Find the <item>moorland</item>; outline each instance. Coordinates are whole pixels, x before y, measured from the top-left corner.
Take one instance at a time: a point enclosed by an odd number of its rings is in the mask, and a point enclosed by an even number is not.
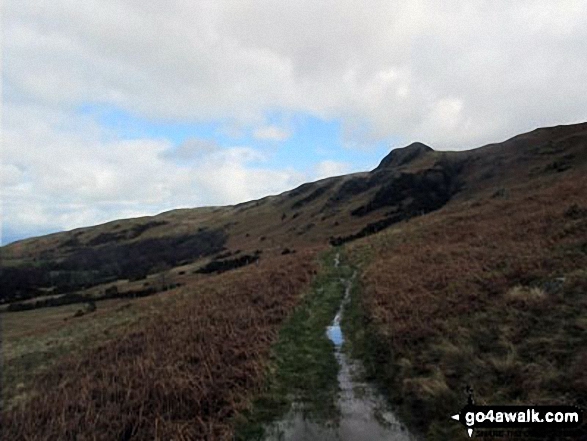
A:
[[[320,331],[335,315],[342,293],[331,265],[333,252],[340,254],[346,273],[357,272],[343,326],[348,339],[346,350],[365,365],[365,376],[382,391],[410,431],[421,438],[439,440],[467,439],[462,426],[448,419],[466,403],[465,389],[473,388],[478,404],[587,404],[587,123],[538,129],[495,144],[453,152],[437,151],[419,142],[391,151],[374,170],[310,182],[285,193],[232,206],[175,210],[150,217],[126,219],[20,241],[1,247],[0,314],[2,325],[2,432],[6,439],[247,439],[263,437],[263,424],[288,410],[294,396],[305,396],[316,413],[337,393],[336,366],[331,355],[332,346]]]

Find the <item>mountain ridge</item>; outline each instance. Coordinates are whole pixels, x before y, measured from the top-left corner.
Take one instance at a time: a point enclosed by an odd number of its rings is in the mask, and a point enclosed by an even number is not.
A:
[[[71,229],[21,239],[2,246],[1,249],[20,243],[45,238],[51,236],[70,233],[109,225],[127,221],[152,219],[158,217],[173,216],[179,213],[207,212],[230,208],[241,208],[259,203],[269,198],[273,198],[297,193],[302,188],[320,184],[325,181],[342,179],[363,176],[391,166],[397,167],[407,165],[429,153],[436,154],[460,154],[481,152],[487,149],[506,148],[523,148],[528,145],[540,135],[553,135],[557,136],[569,134],[570,136],[587,132],[587,121],[582,123],[568,124],[545,127],[540,127],[524,133],[510,137],[503,141],[494,143],[490,143],[464,150],[435,150],[422,142],[416,141],[402,147],[393,148],[380,162],[373,170],[325,178],[301,184],[297,187],[280,193],[264,196],[260,198],[229,205],[223,205],[181,208],[176,208],[152,215],[117,219],[93,225],[78,227]]]
[[[420,142],[414,142],[407,146],[393,149],[386,157],[384,157],[376,169],[379,169],[396,166],[397,167],[408,164],[422,156],[434,151],[432,148]]]
[[[27,286],[1,300],[26,298],[39,294],[39,289],[54,285],[48,273],[57,274],[65,281],[60,289],[64,292],[101,284],[113,278],[140,278],[164,268],[186,265],[202,266],[219,254],[228,253],[251,255],[260,250],[265,258],[298,248],[335,245],[358,239],[412,218],[438,210],[448,205],[491,197],[522,185],[542,185],[574,170],[584,170],[587,166],[587,123],[538,129],[511,138],[503,142],[486,145],[475,149],[458,151],[437,151],[422,143],[413,143],[403,148],[393,150],[371,171],[333,177],[303,184],[289,191],[234,205],[170,210],[153,216],[111,221],[104,224],[22,240],[2,247],[3,283],[8,275],[21,281],[27,279],[20,272],[37,274]]]
[[[158,433],[165,438],[231,439],[246,422],[245,433],[259,434],[262,427],[247,403],[264,402],[258,413],[266,414],[266,407],[286,411],[282,404],[299,395],[277,387],[275,398],[265,388],[286,369],[285,383],[302,382],[324,404],[327,390],[324,378],[337,382],[337,371],[311,376],[323,358],[332,356],[325,330],[336,312],[326,299],[346,304],[342,325],[353,356],[364,362],[369,379],[376,379],[409,431],[431,439],[469,439],[458,423],[449,425],[446,417],[462,408],[464,387],[475,389],[477,399],[486,403],[513,402],[586,405],[587,389],[586,327],[587,293],[587,124],[540,130],[476,150],[440,153],[419,147],[393,153],[384,168],[307,183],[285,193],[234,206],[175,210],[148,218],[134,219],[48,236],[3,248],[0,276],[3,330],[3,420],[11,439],[48,432],[55,440],[75,436],[143,439]],[[291,335],[307,335],[309,328],[317,328],[311,342],[292,340]],[[343,281],[352,275],[356,282],[347,301]],[[286,353],[273,352],[283,341],[288,340]],[[407,161],[399,160],[412,150],[421,151]]]

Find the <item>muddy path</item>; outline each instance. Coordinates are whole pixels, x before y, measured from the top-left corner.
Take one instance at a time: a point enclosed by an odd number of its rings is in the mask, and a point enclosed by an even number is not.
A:
[[[389,408],[385,399],[378,392],[374,386],[364,381],[363,368],[359,361],[351,359],[345,350],[345,337],[341,328],[341,321],[346,307],[350,301],[351,291],[356,276],[355,272],[350,276],[340,279],[344,292],[337,311],[332,321],[324,330],[334,349],[334,355],[338,364],[338,392],[335,399],[338,412],[336,416],[326,421],[318,421],[304,410],[304,402],[294,401],[289,411],[281,418],[265,427],[263,440],[316,441],[384,440],[407,441],[414,441],[415,439],[400,422]],[[337,269],[340,264],[340,254],[335,254],[332,264]]]

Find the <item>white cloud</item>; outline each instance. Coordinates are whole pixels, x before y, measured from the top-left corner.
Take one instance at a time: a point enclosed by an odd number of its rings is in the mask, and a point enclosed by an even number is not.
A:
[[[75,115],[44,113],[41,108],[9,107],[4,132],[5,148],[3,153],[1,198],[3,202],[3,228],[11,232],[30,233],[79,227],[124,217],[152,214],[179,207],[232,204],[287,190],[303,182],[307,177],[290,170],[271,170],[256,165],[265,159],[258,151],[245,147],[222,148],[210,141],[191,139],[176,148],[167,141],[147,139],[123,140],[113,138],[107,133],[93,133],[96,129],[91,121],[78,121],[72,125]]]
[[[350,164],[331,160],[326,160],[318,163],[315,170],[315,179],[320,179],[335,176],[339,176],[348,173],[350,169]]]
[[[15,93],[63,107],[82,102],[106,102],[146,116],[198,120],[231,119],[256,125],[262,134],[266,111],[283,108],[330,118],[341,117],[346,124],[369,124],[363,136],[372,139],[390,136],[419,139],[440,147],[471,147],[542,125],[575,122],[586,118],[587,87],[584,81],[587,3],[580,0],[545,1],[420,1],[392,2],[377,0],[368,3],[344,0],[282,2],[226,0],[200,1],[174,0],[162,3],[110,0],[58,0],[44,5],[32,0],[8,0],[5,5],[5,81]],[[460,115],[451,114],[444,121],[438,111],[447,101],[460,102]]]
[[[170,158],[188,162],[199,159],[218,152],[220,148],[214,140],[191,138],[185,141],[175,149],[165,151],[164,156]]]
[[[70,227],[132,213],[182,206],[234,202],[286,189],[303,179],[292,171],[263,169],[261,155],[249,146],[220,147],[210,140],[190,140],[176,150],[164,139],[123,140],[91,119],[75,112],[77,106],[96,103],[122,109],[141,118],[195,123],[222,121],[224,133],[242,133],[252,128],[255,138],[282,141],[294,134],[268,120],[269,113],[304,114],[343,122],[344,142],[350,146],[363,146],[384,138],[419,140],[437,148],[467,148],[503,139],[536,127],[587,120],[587,83],[584,78],[587,56],[587,2],[580,0],[461,1],[407,0],[402,2],[337,0],[282,2],[263,0],[170,0],[162,3],[131,0],[54,0],[46,3],[33,0],[6,0],[3,5],[3,138],[2,191],[5,217],[13,228],[37,225]],[[316,165],[316,175],[340,174],[345,168],[333,161]]]
[[[0,180],[2,187],[10,187],[17,186],[24,178],[24,172],[17,166],[13,164],[0,164]]]
[[[262,140],[279,141],[283,141],[288,139],[292,135],[287,131],[275,126],[263,126],[265,127],[260,127],[254,130],[253,134],[254,138]]]

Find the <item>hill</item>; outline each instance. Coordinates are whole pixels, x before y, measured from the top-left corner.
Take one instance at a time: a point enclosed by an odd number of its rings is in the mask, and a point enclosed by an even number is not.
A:
[[[141,439],[157,437],[183,439],[229,439],[257,400],[265,398],[266,380],[282,363],[273,350],[284,346],[280,332],[315,295],[324,291],[325,273],[339,279],[318,256],[334,246],[358,279],[350,299],[350,313],[343,323],[353,355],[363,361],[370,377],[385,390],[412,431],[433,439],[466,439],[465,431],[446,417],[459,411],[466,399],[462,391],[470,385],[479,404],[556,403],[587,405],[587,297],[587,123],[538,129],[495,144],[465,151],[439,152],[419,142],[390,152],[373,171],[310,182],[285,193],[233,206],[179,210],[24,240],[2,248],[2,301],[15,312],[3,312],[4,392],[3,429],[14,439],[34,439],[41,432],[49,439]],[[95,299],[98,310],[79,310],[66,303],[82,303]],[[288,382],[309,379],[305,372],[289,372]]]
[[[115,221],[102,225],[24,240],[2,247],[2,302],[21,300],[45,293],[65,293],[121,279],[138,280],[162,270],[189,264],[190,268],[198,268],[213,259],[224,260],[230,257],[260,255],[267,257],[314,244],[340,244],[369,235],[402,221],[439,209],[447,204],[507,191],[520,183],[544,185],[584,168],[586,163],[585,140],[587,124],[534,130],[501,143],[461,152],[438,152],[420,143],[394,150],[371,172],[331,178],[303,185],[286,193],[232,206],[176,210],[151,217]]]

